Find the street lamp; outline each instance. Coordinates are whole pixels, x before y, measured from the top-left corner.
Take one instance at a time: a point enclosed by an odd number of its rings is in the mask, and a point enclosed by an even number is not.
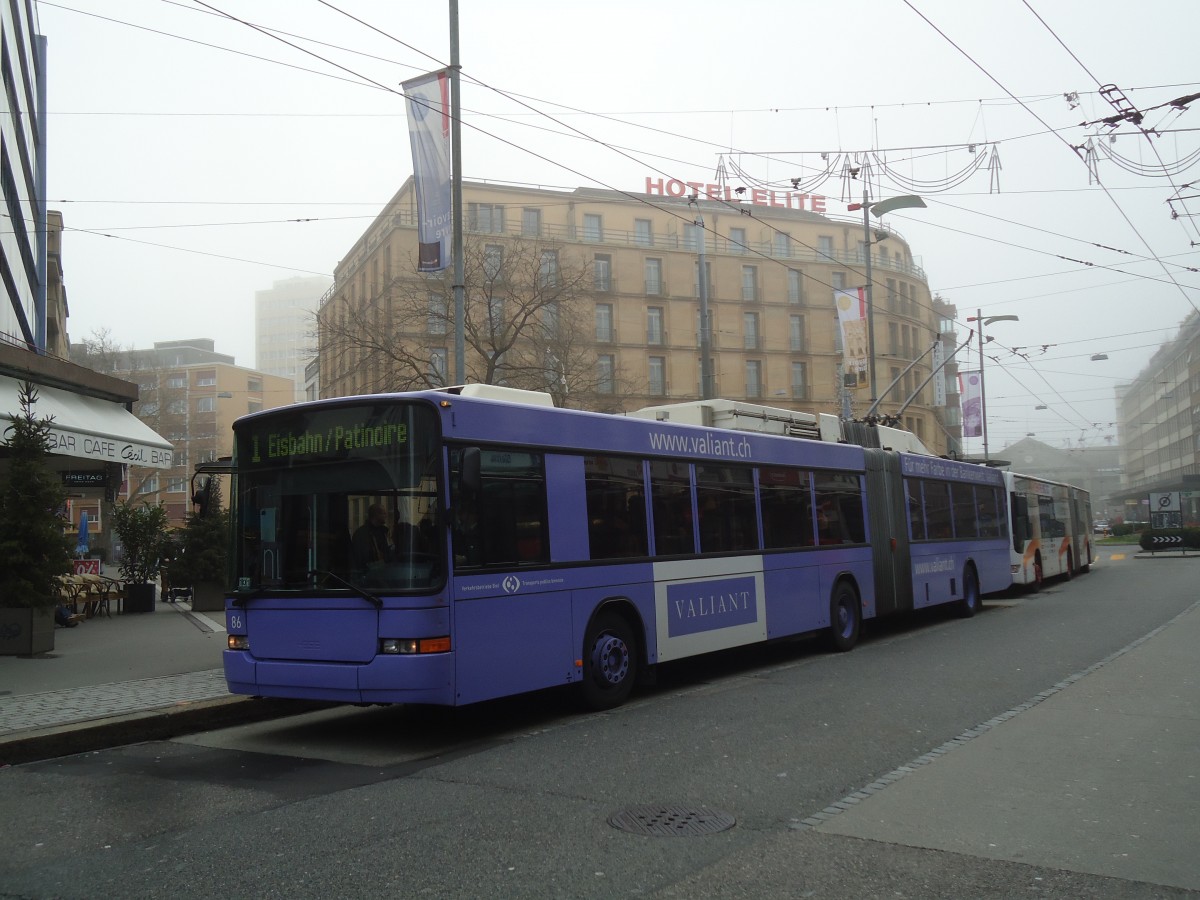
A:
[[[1019,321],[1019,317],[1015,315],[1003,315],[982,317],[981,310],[977,310],[977,317],[968,317],[967,321],[979,323],[977,327],[979,355],[979,364],[981,428],[983,441],[983,447],[984,465],[988,464],[989,458],[986,411],[986,392],[985,388],[983,347],[985,342],[983,328],[995,322],[1004,321]],[[991,341],[992,337],[987,337],[986,341]]]
[[[872,239],[868,212],[880,218],[887,213],[897,209],[914,208],[925,208],[926,204],[920,196],[906,195],[889,198],[870,205],[868,189],[864,187],[862,204],[849,204],[848,209],[853,212],[861,208],[863,212],[866,290],[866,304],[868,335],[868,354],[870,399],[873,405],[877,399],[877,388],[873,312],[873,286],[871,252],[872,245],[889,237],[886,231],[879,232],[875,240]]]

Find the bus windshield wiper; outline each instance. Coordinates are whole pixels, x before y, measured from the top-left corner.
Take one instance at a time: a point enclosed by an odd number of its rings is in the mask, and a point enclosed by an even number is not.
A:
[[[241,607],[248,601],[263,595],[270,589],[266,587],[261,586],[252,590],[241,592],[235,592],[231,599],[234,606]]]
[[[375,605],[378,609],[382,607],[382,600],[377,596],[330,571],[313,569],[309,573],[310,577],[318,575],[331,579],[347,588],[359,596]]]

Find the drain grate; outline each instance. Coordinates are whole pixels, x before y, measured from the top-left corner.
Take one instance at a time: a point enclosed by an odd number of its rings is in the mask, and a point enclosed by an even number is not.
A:
[[[662,806],[635,806],[618,812],[609,817],[609,825],[632,834],[659,836],[695,836],[718,833],[732,828],[737,820],[730,814],[706,807]]]

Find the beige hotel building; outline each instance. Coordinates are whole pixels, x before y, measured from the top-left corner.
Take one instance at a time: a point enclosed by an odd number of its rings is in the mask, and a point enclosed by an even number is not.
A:
[[[583,271],[584,299],[572,307],[590,341],[584,351],[597,374],[588,393],[569,397],[569,405],[617,412],[701,397],[699,269],[700,235],[708,274],[713,396],[799,410],[862,417],[871,405],[867,375],[845,376],[834,291],[866,286],[866,249],[871,250],[877,389],[885,397],[878,412],[893,415],[912,393],[918,393],[899,421],[939,455],[961,447],[957,386],[937,384],[944,372],[917,391],[935,366],[932,344],[954,347],[952,320],[936,315],[924,273],[902,236],[872,217],[870,244],[866,244],[861,213],[833,214],[843,202],[792,191],[742,190],[652,177],[631,193],[589,188],[563,190],[473,182],[463,183],[464,247],[483,247],[485,257],[499,259],[510,243],[535,244],[544,271]],[[423,279],[430,283],[431,305],[445,304],[449,277],[417,274],[416,194],[410,177],[335,269],[335,284],[321,304],[319,331],[319,397],[331,397],[453,383],[455,339],[443,315],[395,317],[392,298]],[[336,351],[324,323],[359,322],[364,332],[396,330],[428,360],[423,378],[409,370],[381,377],[375,340]],[[508,381],[514,388],[538,386]]]

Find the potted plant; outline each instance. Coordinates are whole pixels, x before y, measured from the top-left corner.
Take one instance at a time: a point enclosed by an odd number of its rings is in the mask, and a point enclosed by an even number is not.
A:
[[[30,655],[51,651],[54,646],[54,610],[60,601],[57,578],[71,571],[71,540],[64,531],[68,524],[60,513],[66,497],[60,480],[47,464],[51,417],[36,418],[33,412],[38,396],[33,384],[25,382],[18,389],[20,410],[5,430],[0,448],[7,457],[7,467],[0,482],[0,655]]]
[[[185,528],[178,535],[178,550],[170,566],[170,579],[175,588],[191,588],[192,609],[196,611],[223,611],[225,587],[228,581],[227,562],[227,550],[230,537],[229,512],[221,508],[220,486],[215,477],[210,475],[194,497],[196,509],[188,518]]]
[[[169,546],[166,510],[159,504],[152,505],[144,501],[137,505],[123,500],[114,506],[111,517],[111,526],[123,549],[119,570],[126,583],[125,609],[129,612],[152,612],[155,607],[155,579],[158,575]]]

